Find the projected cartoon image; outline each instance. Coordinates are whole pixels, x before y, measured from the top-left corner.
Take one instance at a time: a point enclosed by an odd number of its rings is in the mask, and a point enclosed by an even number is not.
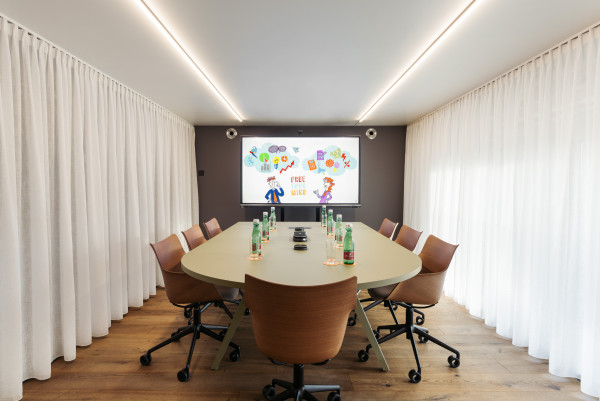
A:
[[[308,137],[242,136],[239,158],[241,165],[240,195],[241,204],[302,205],[336,204],[360,204],[360,140],[359,136],[321,137]]]
[[[325,177],[324,176],[323,181],[324,190],[322,194],[319,194],[319,190],[317,189],[312,192],[320,199],[318,203],[327,203],[331,200],[333,196],[331,192],[334,185],[335,185],[334,180],[330,177]]]
[[[281,197],[284,196],[284,191],[281,187],[279,181],[276,180],[275,176],[267,177],[267,182],[270,188],[270,190],[266,193],[265,197],[268,203],[281,203]]]
[[[253,146],[249,153],[243,159],[244,166],[249,167],[254,167],[258,172],[263,173],[271,174],[275,172],[281,174],[289,169],[298,168],[300,163],[299,158],[288,153],[287,147],[273,144],[271,143],[265,143],[259,148]]]
[[[352,157],[349,151],[344,150],[338,146],[332,145],[318,150],[309,157],[303,160],[302,165],[304,170],[318,174],[321,174],[329,176],[339,176],[345,173],[345,172],[356,168],[358,164],[356,158]]]

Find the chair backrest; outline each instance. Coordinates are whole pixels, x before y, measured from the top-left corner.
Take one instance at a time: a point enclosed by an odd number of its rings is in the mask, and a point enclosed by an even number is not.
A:
[[[432,235],[430,235],[427,239],[419,256],[421,258],[423,267],[421,273],[427,272],[441,273],[447,270],[451,262],[458,245],[454,245],[446,242]]]
[[[154,244],[150,244],[158,260],[165,286],[166,293],[170,302],[178,304],[201,303],[218,300],[222,299],[214,285],[198,280],[186,274],[181,267],[181,258],[186,254],[178,238],[174,233],[168,237]]]
[[[264,355],[276,361],[294,364],[307,364],[323,362],[334,357],[339,352],[345,333],[348,315],[356,306],[357,278],[353,277],[339,282],[316,286],[292,286],[270,283],[246,274],[244,303],[250,309],[256,342],[259,349]]]
[[[162,271],[173,272],[182,272],[180,265],[181,259],[185,254],[185,252],[178,238],[175,234],[171,234],[170,236],[154,244],[150,244],[154,251]]]
[[[216,218],[213,218],[207,222],[204,222],[203,225],[205,229],[208,239],[210,239],[222,232],[222,231]]]
[[[393,236],[397,226],[397,223],[393,222],[390,220],[386,218],[385,217],[378,231],[381,234],[391,239]]]
[[[198,224],[194,224],[193,226],[186,230],[181,232],[183,235],[187,243],[190,250],[192,250],[198,246],[206,242],[208,240],[204,236],[200,227]]]
[[[395,240],[395,242],[407,249],[411,251],[415,251],[414,250],[422,233],[422,232],[417,231],[406,225],[402,225]]]
[[[419,256],[422,262],[422,269],[417,275],[408,280],[398,283],[386,299],[413,304],[422,304],[427,305],[436,304],[441,297],[446,273],[458,245],[452,245],[432,235],[430,235],[427,239]]]

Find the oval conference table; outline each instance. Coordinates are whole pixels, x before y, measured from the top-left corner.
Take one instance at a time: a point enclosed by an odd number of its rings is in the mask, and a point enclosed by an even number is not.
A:
[[[263,256],[261,260],[255,261],[249,260],[252,222],[238,222],[210,240],[186,254],[182,259],[182,269],[192,277],[214,284],[244,289],[245,273],[267,281],[294,286],[311,286],[336,282],[356,275],[358,291],[400,282],[416,275],[421,270],[421,258],[362,223],[353,223],[353,237],[355,245],[355,264],[351,266],[342,264],[342,249],[336,249],[336,260],[341,263],[336,266],[323,265],[326,258],[326,230],[317,222],[277,222],[277,230],[270,232],[270,241],[262,244]],[[357,294],[356,314],[383,370],[389,372],[389,367],[375,337]],[[235,333],[246,308],[242,300],[235,314],[210,369],[218,369],[221,361]],[[293,233],[295,227],[304,227],[308,237],[307,250],[294,250]]]

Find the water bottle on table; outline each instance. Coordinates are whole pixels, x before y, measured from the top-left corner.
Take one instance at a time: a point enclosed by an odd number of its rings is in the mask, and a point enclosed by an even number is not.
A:
[[[328,210],[327,225],[327,236],[334,236],[334,229],[333,210],[331,209]]]
[[[275,231],[276,229],[276,218],[275,207],[271,207],[271,211],[269,219],[269,228],[271,231]]]
[[[346,265],[354,265],[354,244],[352,236],[352,225],[347,223],[346,228],[346,232],[345,237],[343,243],[344,244],[343,249],[343,263]]]
[[[335,231],[335,237],[336,247],[339,248],[343,248],[343,235],[342,220],[342,216],[341,214],[337,214],[336,218]]]

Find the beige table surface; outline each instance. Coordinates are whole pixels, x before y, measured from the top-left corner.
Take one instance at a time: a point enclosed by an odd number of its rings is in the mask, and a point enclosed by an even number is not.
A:
[[[326,232],[318,222],[278,222],[276,231],[270,231],[270,242],[262,244],[263,260],[255,261],[248,260],[252,227],[252,222],[238,222],[215,237],[186,254],[182,259],[182,269],[188,274],[198,279],[215,284],[232,287],[244,288],[245,274],[249,274],[264,280],[281,284],[303,286],[326,284],[339,281],[356,275],[359,290],[395,283],[411,278],[421,270],[421,261],[418,256],[370,228],[362,223],[353,222],[353,237],[355,245],[355,266],[341,265],[342,249],[336,250],[336,259],[341,263],[336,266],[327,266],[323,264],[326,255],[325,248]],[[389,369],[360,302],[357,300],[356,313],[384,371]],[[217,370],[243,314],[243,301],[234,317],[213,364],[212,368]],[[306,227],[308,251],[294,251],[292,238],[294,227]]]
[[[276,231],[270,231],[270,242],[262,244],[263,259],[259,261],[251,261],[247,259],[250,252],[251,222],[239,222],[185,255],[182,260],[183,271],[194,277],[212,283],[231,287],[244,288],[244,277],[246,273],[264,280],[281,284],[304,286],[332,283],[353,276],[357,277],[358,289],[366,289],[399,282],[412,277],[420,271],[421,261],[419,257],[362,223],[353,223],[353,237],[355,244],[355,265],[324,266],[326,231],[316,222],[278,222]],[[307,251],[294,251],[292,236],[296,226],[309,227],[306,231],[308,238]],[[339,248],[336,252],[336,259],[341,262],[343,251]]]

